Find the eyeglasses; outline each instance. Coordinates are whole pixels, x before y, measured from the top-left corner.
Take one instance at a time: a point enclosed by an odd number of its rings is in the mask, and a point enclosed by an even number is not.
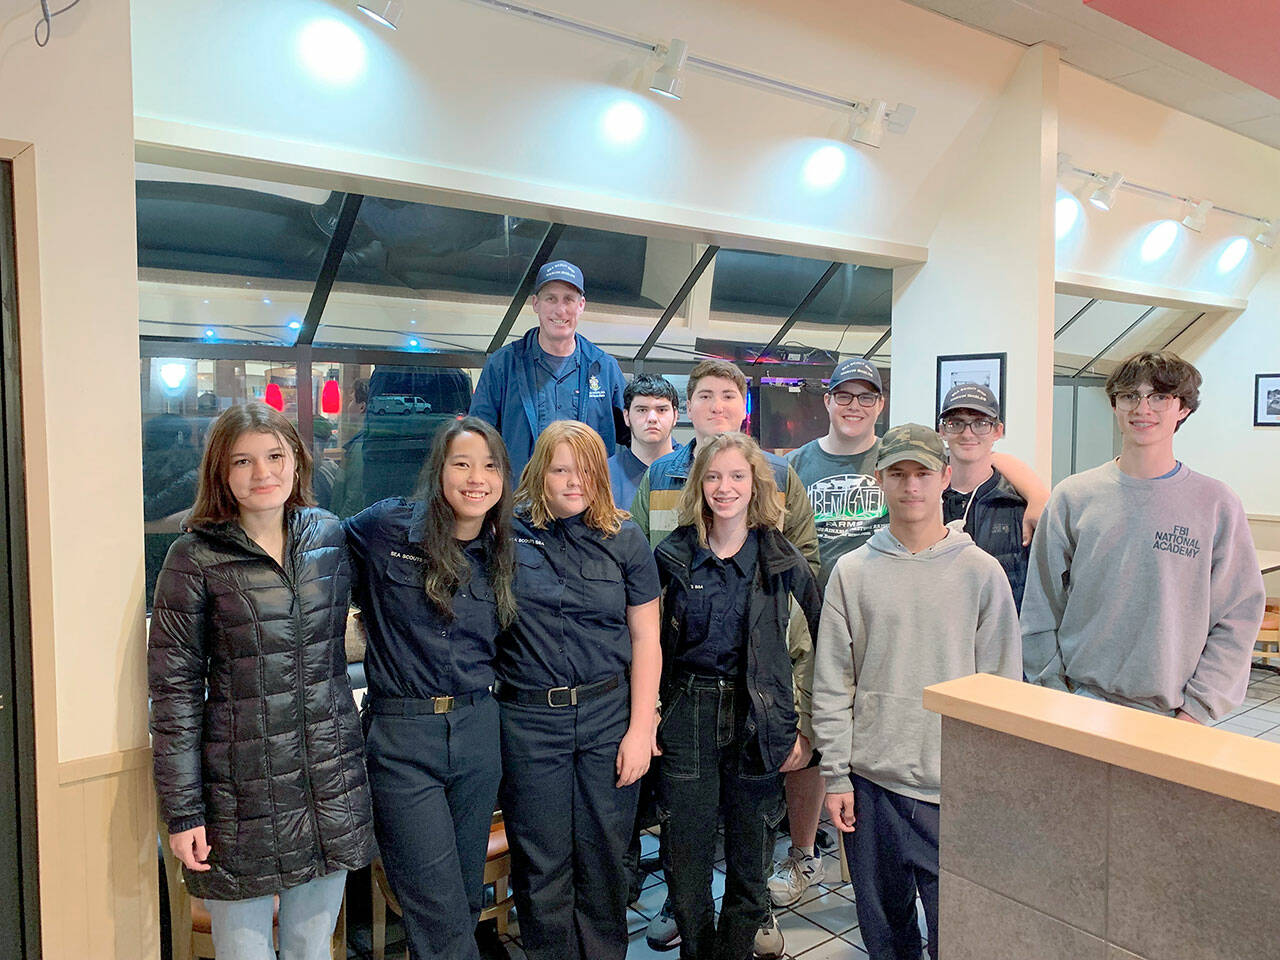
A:
[[[843,391],[830,392],[833,401],[839,406],[848,406],[856,399],[859,405],[866,408],[873,407],[882,395],[874,392],[851,393]]]
[[[942,432],[951,435],[961,435],[967,426],[975,436],[985,436],[991,433],[996,425],[996,421],[984,418],[980,419],[960,419],[948,418],[941,421]]]
[[[1117,408],[1122,410],[1129,411],[1136,409],[1142,400],[1146,400],[1151,411],[1156,412],[1164,412],[1177,397],[1173,394],[1157,392],[1143,394],[1135,392],[1122,392],[1114,395],[1114,401]]]

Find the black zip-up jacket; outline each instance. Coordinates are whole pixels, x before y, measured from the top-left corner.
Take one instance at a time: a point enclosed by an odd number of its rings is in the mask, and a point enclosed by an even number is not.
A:
[[[959,519],[964,519],[963,528],[983,550],[997,559],[1006,573],[1019,613],[1026,582],[1030,547],[1022,545],[1022,524],[1027,502],[998,470],[993,467],[993,474],[970,494],[947,489],[943,494],[944,522],[950,523]]]
[[[760,528],[758,534],[758,567],[748,606],[745,678],[751,706],[745,733],[756,736],[767,770],[779,770],[795,744],[798,730],[792,683],[811,690],[812,678],[796,678],[787,640],[791,596],[795,598],[807,621],[811,637],[817,637],[822,602],[813,573],[801,552],[775,528]],[[685,607],[688,597],[692,563],[698,546],[697,531],[691,526],[680,526],[657,547],[656,554],[663,591],[662,630],[663,671],[660,699],[669,703],[672,694],[673,668],[685,629]],[[812,657],[805,660],[812,670]]]
[[[371,805],[360,726],[347,674],[343,644],[351,573],[342,528],[335,516],[313,507],[288,512],[285,566],[278,565],[234,521],[188,530],[170,549],[156,586],[148,651],[154,771],[162,815],[171,833],[205,825],[211,870],[184,874],[192,895],[221,900],[249,899],[296,886],[337,869],[357,869],[371,862],[374,851]]]

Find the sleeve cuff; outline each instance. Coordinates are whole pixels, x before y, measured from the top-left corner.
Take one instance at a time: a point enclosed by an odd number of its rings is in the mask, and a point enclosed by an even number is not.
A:
[[[1185,712],[1202,725],[1208,725],[1214,723],[1214,718],[1208,709],[1201,702],[1191,695],[1184,693],[1184,700],[1180,709]]]
[[[205,825],[205,816],[201,813],[175,819],[168,821],[168,830],[171,835],[179,833]]]
[[[826,778],[826,792],[829,794],[841,794],[854,792],[851,778],[847,775],[842,776],[834,776]]]

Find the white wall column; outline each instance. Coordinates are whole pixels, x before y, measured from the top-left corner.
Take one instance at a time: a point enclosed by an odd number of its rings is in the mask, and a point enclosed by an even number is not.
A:
[[[1040,44],[1027,50],[995,105],[988,127],[952,185],[929,244],[928,263],[895,270],[892,351],[891,423],[914,421],[931,425],[935,414],[936,362],[938,355],[1007,352],[1006,438],[999,448],[1027,460],[1048,481],[1051,463],[1054,254],[1053,209],[1056,177],[1058,50]]]

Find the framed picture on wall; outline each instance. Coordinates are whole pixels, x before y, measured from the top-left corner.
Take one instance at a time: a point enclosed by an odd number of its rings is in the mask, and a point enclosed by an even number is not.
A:
[[[1254,426],[1265,426],[1280,427],[1280,372],[1255,375]]]
[[[937,356],[937,384],[935,408],[935,425],[939,417],[944,397],[951,388],[961,383],[976,383],[988,387],[996,396],[1001,413],[1000,419],[1004,421],[1007,352],[996,353]]]

